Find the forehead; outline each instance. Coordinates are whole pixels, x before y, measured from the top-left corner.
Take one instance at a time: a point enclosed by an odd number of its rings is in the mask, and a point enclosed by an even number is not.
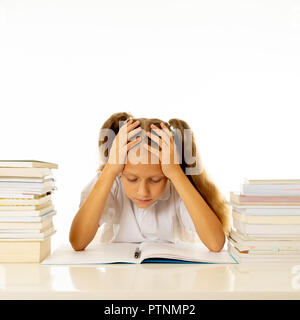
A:
[[[140,177],[148,178],[149,177],[156,176],[161,175],[159,176],[164,176],[163,171],[162,173],[160,162],[159,164],[159,159],[148,150],[145,149],[138,146],[131,148],[128,152],[123,174],[127,175],[131,174]]]
[[[127,163],[124,168],[123,173],[124,174],[130,175],[130,174],[141,177],[161,176],[164,176],[163,172],[162,172],[160,164],[133,164]]]

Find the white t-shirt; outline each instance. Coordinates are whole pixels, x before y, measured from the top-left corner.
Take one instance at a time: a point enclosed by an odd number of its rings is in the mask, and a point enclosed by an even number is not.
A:
[[[138,243],[146,241],[170,242],[174,243],[182,241],[185,242],[201,242],[201,241],[195,229],[194,224],[183,202],[174,186],[169,179],[160,198],[145,209],[137,207],[133,201],[127,197],[124,191],[120,174],[115,179],[99,221],[99,230],[100,234],[99,239],[100,242],[136,242]],[[101,172],[98,172],[94,178],[88,183],[81,193],[81,198],[79,206],[80,208],[93,188]]]

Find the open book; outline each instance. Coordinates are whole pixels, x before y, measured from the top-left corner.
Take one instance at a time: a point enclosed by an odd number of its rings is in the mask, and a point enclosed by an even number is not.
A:
[[[183,263],[217,263],[230,264],[237,263],[236,261],[226,249],[219,252],[213,252],[208,250],[203,244],[189,243],[179,243],[155,242],[148,241],[140,243],[97,243],[87,246],[83,251],[75,251],[70,244],[64,244],[59,247],[49,256],[41,264],[50,265],[62,265],[85,264],[99,264],[122,263],[128,263],[137,264],[151,262],[164,262],[168,263],[172,262]]]

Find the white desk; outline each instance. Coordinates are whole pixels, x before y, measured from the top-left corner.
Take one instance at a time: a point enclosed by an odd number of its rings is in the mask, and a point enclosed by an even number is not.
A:
[[[292,263],[263,264],[253,263],[235,265],[195,264],[166,264],[151,263],[138,265],[128,264],[118,264],[86,266],[49,266],[37,264],[0,264],[0,299],[87,299],[96,300],[155,299],[168,299],[177,300],[194,299],[198,300],[203,299],[300,299],[300,264]]]

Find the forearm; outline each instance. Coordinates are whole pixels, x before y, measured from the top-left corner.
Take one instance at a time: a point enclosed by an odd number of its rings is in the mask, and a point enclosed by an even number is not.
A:
[[[105,206],[106,201],[115,179],[116,175],[110,171],[108,166],[106,165],[103,170],[96,183],[81,207],[74,218],[72,223],[69,236],[69,240],[75,250],[82,250],[91,242],[95,235],[97,231],[102,212]]]
[[[225,241],[225,235],[221,223],[216,215],[208,205],[199,192],[195,188],[189,180],[181,168],[170,178],[177,191],[185,205],[190,215],[200,239],[211,251],[219,251],[223,248]]]

